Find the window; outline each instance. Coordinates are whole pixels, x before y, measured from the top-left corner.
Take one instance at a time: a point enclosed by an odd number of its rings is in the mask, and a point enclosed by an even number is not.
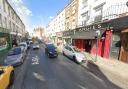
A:
[[[70,14],[69,9],[67,9],[66,12],[66,16],[68,19],[69,16],[69,12]]]
[[[6,48],[7,46],[7,40],[4,36],[3,38],[0,38],[0,50],[2,50]]]
[[[101,5],[95,8],[95,22],[98,22],[102,20],[102,15],[103,5]]]
[[[76,8],[75,4],[72,8],[72,14],[73,16],[76,12]]]
[[[82,8],[84,8],[88,6],[88,0],[82,0]]]
[[[73,51],[69,46],[68,49],[69,51]]]
[[[7,28],[7,18],[5,16],[5,28]]]
[[[6,9],[5,0],[3,0],[3,9],[5,13],[6,11]]]
[[[88,11],[86,12],[81,15],[82,17],[82,25],[86,25],[86,23],[89,19],[89,12]]]
[[[2,27],[2,15],[0,13],[0,27]]]

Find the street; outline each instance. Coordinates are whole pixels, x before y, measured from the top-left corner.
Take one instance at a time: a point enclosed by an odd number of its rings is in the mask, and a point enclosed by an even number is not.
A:
[[[112,83],[106,78],[102,74],[102,78],[99,77],[85,69],[81,66],[68,59],[68,58],[60,54],[58,57],[59,58],[51,58],[53,59],[48,58],[45,54],[44,46],[42,45],[40,45],[40,49],[35,50],[31,49],[29,50],[26,58],[23,65],[16,67],[15,72],[15,78],[14,85],[9,89],[122,89]]]

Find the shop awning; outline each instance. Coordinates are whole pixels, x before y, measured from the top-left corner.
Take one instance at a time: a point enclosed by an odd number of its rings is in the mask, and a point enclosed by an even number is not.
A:
[[[85,32],[75,33],[75,35],[72,35],[71,38],[74,39],[95,39],[96,30],[92,30],[92,31]],[[100,38],[106,30],[107,29],[101,29],[100,32]]]

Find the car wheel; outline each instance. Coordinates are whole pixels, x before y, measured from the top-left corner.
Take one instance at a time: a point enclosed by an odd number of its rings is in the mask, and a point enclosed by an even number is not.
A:
[[[64,50],[63,52],[64,57],[65,55]]]
[[[9,86],[13,85],[14,81],[14,72],[13,70],[10,74],[9,85]]]
[[[78,64],[80,64],[80,61],[79,63],[74,55],[73,57],[73,61],[77,63]]]

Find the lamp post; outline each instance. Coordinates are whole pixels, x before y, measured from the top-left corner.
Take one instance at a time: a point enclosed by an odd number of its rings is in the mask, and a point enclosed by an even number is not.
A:
[[[98,49],[98,42],[100,34],[100,30],[97,30],[96,33],[96,42],[97,40],[96,45],[96,52],[95,63],[97,61]]]

